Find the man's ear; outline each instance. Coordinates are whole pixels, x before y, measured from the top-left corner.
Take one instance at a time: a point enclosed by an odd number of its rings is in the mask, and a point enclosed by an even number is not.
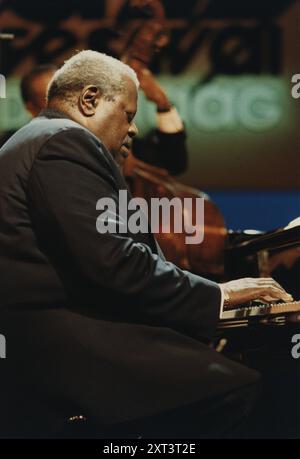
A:
[[[90,85],[85,87],[82,91],[80,95],[79,102],[81,112],[86,116],[93,116],[99,103],[101,98],[101,94],[99,90],[96,86],[92,85]]]

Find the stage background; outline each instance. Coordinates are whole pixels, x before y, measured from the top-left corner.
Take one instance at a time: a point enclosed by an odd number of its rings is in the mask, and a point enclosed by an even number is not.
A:
[[[168,92],[184,120],[188,134],[189,156],[189,169],[180,179],[208,192],[220,207],[230,228],[272,229],[283,225],[300,214],[300,100],[291,97],[292,75],[300,72],[300,2],[287,0],[263,1],[214,0],[210,1],[187,0],[183,1],[165,0],[171,42],[155,61],[152,68]],[[0,131],[17,129],[29,119],[21,103],[19,91],[19,78],[33,65],[52,62],[60,64],[78,49],[91,48],[119,56],[127,36],[123,28],[128,11],[127,2],[123,0],[106,1],[44,1],[39,4],[35,1],[8,0],[0,3],[0,31],[15,33],[16,37],[13,42],[3,42],[1,52],[1,72],[7,79],[7,99],[0,99]],[[154,126],[154,107],[141,96],[137,121],[141,135]],[[115,33],[123,30],[122,40]],[[132,28],[137,19],[132,16]]]

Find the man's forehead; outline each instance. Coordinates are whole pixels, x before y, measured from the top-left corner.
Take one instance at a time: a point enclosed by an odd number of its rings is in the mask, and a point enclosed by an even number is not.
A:
[[[126,104],[126,106],[130,105],[131,106],[135,109],[137,103],[138,93],[137,88],[135,84],[129,77],[126,83],[125,91],[120,94],[122,102]]]
[[[124,76],[124,80],[126,89],[126,92],[128,92],[132,94],[133,95],[137,95],[138,92],[137,87],[134,81],[130,78],[126,76]]]

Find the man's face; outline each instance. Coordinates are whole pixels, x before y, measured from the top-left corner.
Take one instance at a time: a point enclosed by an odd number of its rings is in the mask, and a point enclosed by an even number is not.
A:
[[[45,108],[46,104],[46,92],[48,84],[55,72],[55,70],[50,70],[42,73],[38,75],[32,80],[31,85],[31,91],[32,95],[31,99],[26,103],[26,107],[28,111],[33,115],[31,116],[37,116],[41,110]]]
[[[137,108],[137,98],[138,94],[137,89],[134,83],[130,78],[125,79],[126,84],[124,92],[117,94],[112,101],[101,98],[97,107],[94,115],[87,119],[87,126],[104,144],[111,153],[121,167],[126,157],[127,157],[132,144],[132,139],[138,132],[135,124],[133,121]]]

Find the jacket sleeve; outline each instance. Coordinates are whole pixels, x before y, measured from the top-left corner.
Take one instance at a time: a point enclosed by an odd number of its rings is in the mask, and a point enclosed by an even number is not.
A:
[[[110,320],[123,320],[169,327],[201,340],[208,341],[214,332],[219,318],[221,293],[218,284],[182,270],[153,253],[147,244],[136,242],[136,238],[129,234],[97,233],[96,222],[100,210],[96,210],[96,202],[103,197],[111,197],[118,205],[117,167],[107,151],[97,139],[82,129],[75,128],[60,132],[53,136],[40,151],[31,170],[28,187],[29,210],[40,249],[44,252],[55,268],[69,297],[74,302],[93,307],[100,317],[106,317]],[[120,215],[115,215],[116,221]]]

